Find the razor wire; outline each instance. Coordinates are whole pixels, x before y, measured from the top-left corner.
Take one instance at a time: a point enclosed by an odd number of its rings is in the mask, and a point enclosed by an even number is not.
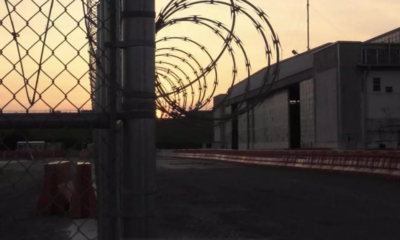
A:
[[[217,36],[223,44],[221,51],[216,53],[208,50],[206,45],[197,40],[184,36],[161,37],[156,40],[156,74],[155,72],[157,110],[163,114],[159,117],[170,117],[174,118],[191,117],[200,118],[206,120],[221,120],[225,121],[239,116],[249,111],[258,105],[268,96],[273,85],[279,76],[280,64],[280,41],[274,29],[265,12],[248,1],[244,0],[227,0],[223,1],[207,0],[172,0],[165,6],[157,16],[155,26],[157,36],[170,27],[184,23],[191,23],[208,29],[209,33]],[[264,44],[264,53],[267,59],[265,65],[265,72],[261,81],[257,83],[256,94],[251,95],[251,101],[239,103],[237,109],[222,117],[207,117],[197,113],[211,102],[221,81],[217,65],[223,55],[227,54],[231,57],[232,71],[232,79],[228,81],[230,86],[223,100],[219,103],[213,106],[213,110],[217,109],[223,105],[225,100],[231,96],[233,87],[238,83],[238,69],[237,54],[244,58],[244,65],[246,69],[245,89],[242,94],[245,100],[249,95],[252,85],[251,75],[253,74],[251,60],[246,52],[246,48],[240,38],[235,32],[238,14],[250,20]],[[219,21],[197,15],[188,17],[174,17],[189,8],[194,9],[205,5],[209,7],[222,6],[231,14],[231,22],[229,26]],[[200,49],[207,57],[209,61],[206,65],[202,64],[194,54],[189,49],[182,49],[178,46],[158,47],[164,43],[174,42],[175,46],[181,42],[190,43],[191,47]],[[190,71],[196,75],[192,80],[185,71],[183,66],[189,67]],[[121,93],[125,93],[120,82],[117,87]],[[91,41],[90,48],[96,49],[95,41]],[[236,45],[240,53],[236,54],[232,45]],[[171,59],[180,61],[174,63]],[[270,33],[270,38],[266,37]],[[122,46],[126,48],[130,46]]]
[[[210,34],[216,35],[223,44],[219,53],[210,52],[207,47],[198,40],[183,36],[162,37],[157,40],[156,57],[156,82],[157,106],[164,116],[173,118],[192,117],[208,120],[229,120],[247,112],[256,106],[266,98],[279,74],[280,41],[264,11],[246,0],[230,0],[224,1],[206,0],[171,0],[158,15],[156,21],[156,30],[157,34],[161,33],[169,27],[184,23],[190,23],[208,29]],[[238,64],[237,58],[239,54],[243,58],[247,76],[243,93],[244,99],[248,98],[252,82],[251,60],[241,39],[235,32],[238,22],[238,15],[244,16],[251,22],[264,43],[264,52],[267,59],[265,72],[261,82],[257,84],[257,94],[251,97],[251,101],[239,103],[237,109],[222,117],[205,116],[197,113],[207,105],[211,103],[218,85],[221,81],[217,65],[225,53],[231,57],[232,73],[232,79],[228,81],[230,86],[223,100],[213,106],[213,111],[224,105],[224,100],[231,98],[233,88],[238,82]],[[194,9],[202,6],[212,7],[221,6],[231,13],[231,23],[227,25],[214,19],[197,15],[185,17],[174,17],[189,8]],[[207,65],[202,65],[196,56],[188,49],[182,49],[181,42],[190,43],[191,48],[199,48],[207,57],[208,61]],[[181,72],[184,64],[196,75],[191,80],[188,75]],[[158,47],[163,43],[171,42],[172,47]],[[171,59],[179,60],[180,64],[173,64]],[[239,53],[234,53],[234,44],[237,48]],[[270,34],[270,39],[266,36]]]
[[[232,45],[236,44],[245,60],[244,64],[246,68],[247,78],[244,94],[246,98],[251,86],[251,64],[246,52],[244,45],[240,39],[234,32],[237,24],[236,15],[242,14],[251,20],[264,42],[265,48],[265,54],[267,58],[266,71],[262,80],[258,87],[258,93],[256,99],[263,99],[267,95],[279,73],[279,60],[280,56],[279,47],[280,42],[266,15],[263,11],[247,1],[213,1],[171,0],[159,14],[155,23],[157,33],[161,32],[168,27],[184,22],[188,22],[208,28],[210,32],[218,36],[224,44],[220,52],[214,58],[206,47],[197,41],[184,36],[166,37],[156,40],[157,44],[176,40],[190,43],[205,53],[209,57],[209,62],[206,66],[202,66],[193,54],[178,47],[156,48],[156,57],[161,60],[156,61],[156,87],[158,109],[171,117],[182,116],[193,116],[194,112],[200,110],[210,103],[220,80],[218,74],[217,64],[223,54],[228,53],[232,59],[232,80],[225,99],[229,98],[232,88],[237,82],[237,63]],[[209,18],[197,16],[173,18],[176,14],[188,8],[192,8],[206,4],[213,6],[220,5],[226,7],[232,14],[231,26],[227,27],[222,23]],[[95,98],[93,94],[95,90],[95,62],[99,62],[94,55],[97,45],[95,33],[96,19],[94,8],[89,6],[85,12],[85,26],[90,47],[90,72],[92,103]],[[36,99],[37,87],[42,69],[44,49],[46,45],[47,30],[45,30],[38,72],[34,86],[32,87],[25,75],[22,61],[19,61],[22,69],[22,77],[25,82],[24,86],[29,103],[33,105]],[[172,58],[179,59],[184,64],[190,67],[197,76],[191,80],[188,75],[183,72],[181,66],[167,61]],[[260,101],[254,100],[249,104],[238,108],[234,115],[241,115],[256,106]],[[18,35],[13,26],[13,31],[9,31],[14,37],[20,59],[20,46],[18,42]],[[52,0],[46,28],[48,28],[54,0]],[[28,93],[28,87],[33,89],[32,100]],[[271,69],[273,54],[275,54],[275,65]],[[183,80],[176,71],[185,75]],[[271,35],[271,42],[267,37],[268,31]],[[89,5],[95,6],[92,1],[88,1]],[[252,10],[257,17],[250,15]],[[171,90],[166,89],[166,85],[170,86]],[[120,85],[118,90],[123,91]],[[266,29],[261,23],[267,25]],[[219,103],[214,108],[219,108]],[[10,14],[9,4],[7,8]],[[193,85],[197,85],[196,90]]]

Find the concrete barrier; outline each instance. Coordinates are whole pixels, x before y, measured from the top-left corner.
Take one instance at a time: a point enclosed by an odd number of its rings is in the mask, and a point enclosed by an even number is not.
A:
[[[324,150],[286,150],[264,151],[248,151],[195,149],[193,150],[174,150],[170,156],[175,157],[213,160],[251,164],[287,167],[320,170],[371,174],[395,177],[400,177],[400,152],[396,151],[346,151]]]
[[[44,215],[51,215],[59,213],[64,215],[68,210],[70,201],[66,196],[72,191],[71,174],[71,166],[69,161],[62,161],[58,162],[54,162],[44,165],[44,174],[43,185],[37,204],[37,213]]]
[[[70,217],[74,219],[87,218],[93,218],[97,217],[97,201],[94,187],[93,186],[92,173],[91,164],[86,162],[78,162],[77,167],[77,173],[74,191],[72,194],[70,207],[69,212]]]

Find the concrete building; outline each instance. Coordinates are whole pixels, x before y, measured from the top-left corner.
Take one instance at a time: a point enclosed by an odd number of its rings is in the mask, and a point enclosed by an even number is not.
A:
[[[271,90],[259,106],[235,119],[223,122],[214,128],[214,143],[216,147],[231,149],[274,149],[307,148],[356,149],[398,148],[400,144],[400,28],[371,39],[365,42],[345,41],[329,43],[280,62],[279,76],[276,82],[272,85]],[[248,80],[243,81],[233,87],[228,98],[223,95],[215,96],[214,101],[215,106],[223,101],[220,107],[215,109],[215,117],[223,116],[230,113],[240,104],[244,105],[254,97],[267,69],[265,68],[256,73]],[[251,81],[250,90],[245,94],[246,81]]]

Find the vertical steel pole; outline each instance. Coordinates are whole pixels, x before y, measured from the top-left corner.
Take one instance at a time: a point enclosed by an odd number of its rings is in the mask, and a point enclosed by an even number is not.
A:
[[[96,163],[97,173],[96,179],[98,179],[97,185],[99,200],[98,236],[99,240],[118,239],[118,224],[116,220],[117,216],[116,181],[117,177],[116,170],[116,140],[116,89],[115,84],[117,72],[116,65],[116,49],[111,47],[106,48],[106,42],[109,46],[116,41],[116,21],[114,0],[101,0],[98,9],[98,38],[97,55],[98,63],[97,70],[99,79],[96,82],[96,89],[100,88],[96,93],[96,101],[100,106],[96,106],[96,112],[100,112],[107,111],[110,116],[110,130],[96,130],[98,154]]]
[[[310,51],[310,13],[309,11],[310,7],[309,0],[307,0],[307,50]]]
[[[123,67],[122,74],[124,92],[122,108],[128,118],[123,121],[123,140],[124,144],[122,198],[122,239],[141,238],[155,238],[154,213],[154,195],[156,190],[155,169],[156,150],[155,145],[155,20],[155,0],[122,0],[122,44],[124,48],[122,62]]]
[[[99,240],[104,240],[104,212],[104,207],[105,203],[103,182],[104,182],[103,155],[103,150],[104,148],[102,140],[103,133],[102,130],[94,129],[95,136],[94,141],[94,150],[95,154],[94,158],[95,162],[96,183],[96,187],[98,199],[98,220],[97,224],[98,228],[98,234]],[[100,88],[103,82],[104,76],[104,34],[102,2],[97,5],[97,35],[96,58],[96,68],[95,97],[95,112],[101,112],[103,105],[103,99],[102,92]]]
[[[123,125],[122,121],[118,120],[116,124],[116,154],[117,180],[116,178],[117,184],[116,190],[117,192],[116,196],[117,200],[117,212],[121,213],[121,193],[123,161]],[[116,54],[116,61],[117,71],[115,91],[116,91],[116,112],[121,112],[122,94],[120,90],[117,90],[116,86],[122,86],[122,74],[121,53],[121,49],[117,49]],[[117,36],[116,40],[119,41],[121,40],[121,21],[120,23],[121,15],[121,0],[115,0],[116,24],[116,36]],[[121,228],[122,224],[121,219],[121,215],[122,214],[118,214],[117,224],[118,240],[121,238]]]
[[[105,189],[105,197],[104,220],[104,239],[119,239],[118,228],[118,210],[117,205],[118,201],[117,190],[117,180],[116,145],[117,124],[116,111],[116,99],[117,63],[117,49],[115,45],[117,42],[117,33],[116,29],[117,25],[116,16],[116,0],[103,0],[104,5],[103,6],[105,25],[105,41],[108,46],[105,50],[105,65],[106,73],[105,100],[107,104],[107,111],[110,117],[110,129],[106,130],[104,135],[106,139],[105,154],[106,159],[104,165],[106,174]]]

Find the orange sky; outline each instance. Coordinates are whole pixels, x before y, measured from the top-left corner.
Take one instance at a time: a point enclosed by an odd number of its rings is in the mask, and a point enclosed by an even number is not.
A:
[[[61,14],[64,10],[57,1],[53,11],[52,19],[61,16],[54,22],[58,30],[53,28],[49,31],[47,45],[54,48],[62,43],[55,51],[56,56],[64,63],[71,61],[68,65],[69,74],[66,70],[60,74],[64,67],[53,55],[43,66],[44,74],[40,76],[38,91],[42,92],[50,85],[53,77],[61,91],[54,86],[48,89],[42,96],[51,107],[58,106],[58,109],[74,110],[73,103],[78,107],[90,107],[85,102],[90,98],[85,88],[89,89],[87,74],[88,67],[86,62],[88,58],[87,48],[84,32],[77,27],[76,20],[82,19],[82,8],[80,0],[59,0],[63,4],[68,5],[68,14]],[[355,1],[343,0],[330,1],[326,0],[310,0],[311,8],[311,47],[315,47],[324,43],[340,40],[357,40],[362,41],[395,28],[399,26],[400,18],[398,14],[400,7],[400,0],[359,0]],[[267,14],[281,41],[284,58],[292,56],[290,52],[294,49],[301,52],[306,50],[306,0],[251,0],[253,4],[261,7]],[[12,37],[3,27],[11,29],[9,19],[4,19],[7,13],[4,1],[0,1],[0,17],[3,21],[4,26],[0,26],[0,47],[3,51],[4,56],[0,56],[0,78],[4,82],[0,87],[0,109],[14,96],[4,86],[15,92],[23,86],[23,79],[15,70],[10,74],[6,75],[13,67],[4,57],[13,62],[17,62],[16,46],[14,42],[5,47]],[[261,53],[264,48],[258,34],[247,20],[240,16],[236,33],[244,43],[252,65],[253,73],[266,65],[265,56]],[[214,56],[222,46],[220,40],[206,30],[187,24],[179,24],[160,33],[158,37],[167,36],[188,36],[204,44]],[[224,93],[231,82],[232,76],[232,65],[228,57],[224,56],[218,66],[219,76],[219,85],[216,93]],[[188,11],[179,16],[197,14],[222,21],[230,17],[225,8],[218,7],[212,8],[208,5]],[[26,76],[33,76],[30,81],[35,84],[37,65],[33,60],[38,61],[42,43],[34,45],[29,52],[30,59],[26,57],[23,61]],[[29,0],[24,0],[16,8],[18,13],[26,19],[32,17],[37,11],[37,7]],[[38,36],[30,29],[25,28],[20,34],[18,39],[21,45],[28,48],[38,40]],[[198,49],[190,49],[189,45],[169,42],[159,45],[164,47],[181,46],[197,55],[201,63],[207,66],[208,60]],[[45,16],[36,15],[29,22],[31,27],[40,34],[45,30]],[[243,65],[243,58],[238,54],[238,81],[246,77]],[[16,14],[12,14],[17,31],[27,24]],[[13,111],[24,109],[14,100],[3,111]],[[23,105],[28,106],[24,89],[15,95]],[[40,100],[32,109],[37,110],[48,110],[48,106]],[[167,5],[168,0],[156,0],[157,13],[163,5]],[[63,98],[67,92],[70,102],[65,101],[58,105]],[[77,56],[77,51],[72,46],[80,50],[82,56],[70,61]],[[67,40],[71,45],[65,42],[63,35],[70,33]],[[48,13],[49,3],[43,9],[43,13]],[[47,49],[45,53],[45,59],[52,53]],[[209,87],[214,81],[213,77],[209,77]],[[34,0],[40,5],[46,0]],[[75,87],[79,78],[82,86]],[[19,63],[15,68],[21,72]],[[20,1],[10,0],[12,4]],[[82,21],[81,27],[85,28]],[[22,55],[27,55],[23,50]]]

